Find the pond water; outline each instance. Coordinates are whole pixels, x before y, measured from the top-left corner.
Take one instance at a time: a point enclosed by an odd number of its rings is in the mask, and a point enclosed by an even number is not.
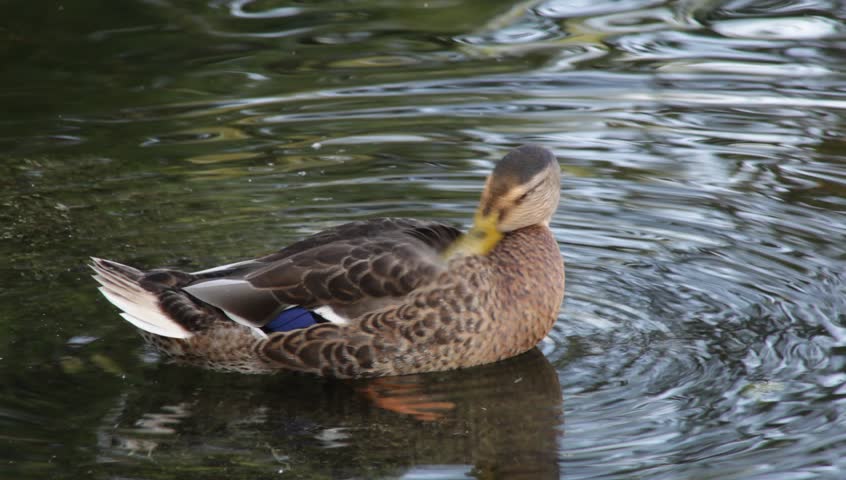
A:
[[[7,7],[0,24],[0,126],[0,256],[0,477],[9,479],[450,478],[804,479],[842,477],[846,462],[846,176],[846,9],[838,1],[592,0],[502,1],[480,0],[279,2],[239,0],[129,2],[44,0]],[[561,206],[551,224],[568,264],[567,294],[557,325],[538,350],[506,362],[464,371],[345,383],[299,376],[251,376],[217,373],[166,364],[146,349],[138,335],[98,293],[85,265],[90,254],[138,265],[198,269],[263,254],[339,222],[376,216],[412,216],[468,225],[486,172],[510,147],[531,141],[557,153],[563,173]]]

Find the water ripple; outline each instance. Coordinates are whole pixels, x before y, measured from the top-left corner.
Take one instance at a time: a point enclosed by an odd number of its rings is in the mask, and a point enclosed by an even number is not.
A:
[[[801,40],[818,39],[833,36],[839,36],[845,32],[842,24],[833,20],[820,17],[807,16],[805,17],[787,17],[725,20],[713,23],[710,27],[716,32],[729,37],[746,38],[769,40]]]

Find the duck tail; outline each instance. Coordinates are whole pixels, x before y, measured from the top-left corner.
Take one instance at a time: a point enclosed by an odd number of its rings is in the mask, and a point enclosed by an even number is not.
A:
[[[157,281],[157,277],[168,276],[173,279],[181,275],[191,276],[180,272],[153,272],[149,274],[129,266],[108,260],[92,257],[90,266],[95,272],[94,279],[101,284],[99,291],[114,305],[122,311],[121,316],[136,327],[156,335],[175,338],[190,338],[199,325],[198,319],[208,316],[211,312],[201,306],[174,285]]]

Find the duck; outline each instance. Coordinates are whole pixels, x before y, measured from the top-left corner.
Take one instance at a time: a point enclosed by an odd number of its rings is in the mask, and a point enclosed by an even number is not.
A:
[[[485,182],[471,228],[465,232],[443,223],[405,218],[375,218],[342,224],[308,237],[268,255],[195,272],[164,268],[144,270],[93,256],[90,264],[102,295],[121,311],[121,316],[139,330],[144,339],[168,361],[218,370],[246,373],[299,372],[337,378],[384,377],[468,368],[513,357],[532,349],[550,332],[558,317],[564,295],[565,279],[564,259],[549,225],[560,200],[560,165],[551,151],[537,145],[523,145],[508,152],[495,166]]]

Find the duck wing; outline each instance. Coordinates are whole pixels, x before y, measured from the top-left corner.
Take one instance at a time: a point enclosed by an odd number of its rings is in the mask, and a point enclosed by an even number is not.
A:
[[[280,251],[258,259],[258,261],[272,262],[307,250],[341,240],[359,239],[359,240],[384,236],[399,233],[417,238],[429,247],[439,252],[443,252],[462,232],[454,227],[436,222],[424,221],[408,218],[376,218],[342,224],[312,235],[281,249]]]
[[[390,303],[431,280],[446,267],[440,255],[461,233],[458,229],[438,223],[404,219],[376,219],[345,224],[307,238],[265,257],[224,267],[195,273],[196,279],[181,288],[197,299],[221,309],[233,320],[250,326],[261,327],[291,306],[296,305],[311,309],[326,307],[343,316],[352,317]]]

